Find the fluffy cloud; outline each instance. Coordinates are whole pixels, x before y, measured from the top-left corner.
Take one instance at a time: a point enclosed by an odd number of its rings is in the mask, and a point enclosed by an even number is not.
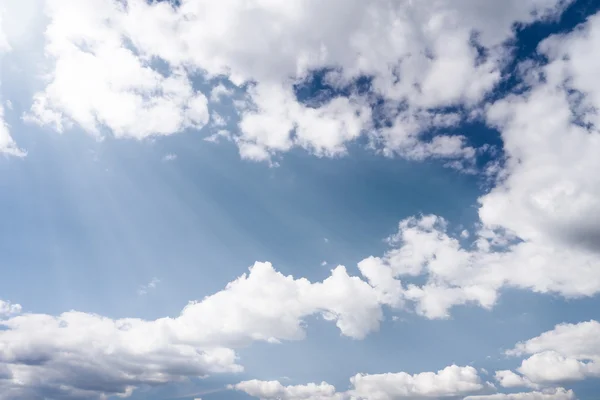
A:
[[[228,0],[222,2],[187,0],[175,8],[168,2],[127,1],[127,5],[117,1],[88,0],[73,2],[47,0],[46,13],[50,21],[46,34],[46,50],[51,63],[51,73],[46,89],[35,96],[31,118],[63,130],[71,121],[96,134],[106,127],[118,136],[144,137],[149,135],[170,134],[188,127],[199,128],[207,122],[206,97],[191,88],[189,77],[224,77],[242,89],[251,83],[247,106],[242,110],[236,140],[242,156],[260,161],[296,146],[327,157],[344,153],[346,144],[364,133],[387,153],[420,159],[428,157],[473,158],[474,150],[460,137],[441,136],[425,142],[420,136],[425,129],[454,126],[463,118],[460,113],[441,110],[453,106],[473,107],[499,82],[501,69],[510,53],[503,44],[513,36],[513,26],[557,15],[570,1],[540,0],[481,3],[477,0],[437,1],[433,6],[411,1],[376,0],[366,4],[359,0],[322,2],[294,0],[285,2]],[[319,104],[303,105],[293,92],[294,83],[303,82],[314,71],[328,71],[324,79],[333,90],[348,88],[358,78],[370,77],[369,96],[350,89]],[[386,106],[375,119],[390,121],[382,130],[371,125],[372,107],[379,103],[375,98],[385,99]],[[232,91],[219,83],[210,94],[215,103]]]
[[[277,273],[268,263],[256,263],[247,274],[228,284],[225,289],[198,302],[188,304],[178,317],[150,321],[132,318],[115,320],[96,315],[73,311],[54,316],[39,314],[24,314],[0,321],[0,366],[8,376],[0,382],[0,399],[50,397],[95,399],[110,395],[126,395],[139,385],[154,385],[212,373],[239,372],[242,368],[236,361],[235,348],[257,341],[278,342],[282,340],[296,340],[304,338],[304,318],[316,314],[336,323],[343,335],[359,339],[378,328],[383,313],[375,291],[366,281],[348,275],[344,267],[337,267],[325,281],[313,283]],[[18,311],[18,306],[0,303],[3,314]]]
[[[21,312],[22,308],[20,304],[13,304],[11,303],[6,301],[0,300],[0,317],[14,315],[12,314],[17,314]]]
[[[189,128],[202,128],[208,121],[207,99],[203,94],[194,90],[185,70],[166,66],[161,69],[151,57],[143,57],[127,44],[120,26],[127,7],[121,2],[91,0],[83,2],[47,0],[45,9],[50,22],[46,30],[46,55],[54,62],[46,89],[34,96],[30,119],[43,124],[51,124],[60,132],[74,122],[92,134],[100,135],[105,126],[117,137],[142,138],[153,135],[167,135]]]
[[[530,355],[528,359],[523,360],[521,366],[517,370],[523,377],[511,373],[526,382],[532,382],[538,384],[550,384],[571,381],[581,380],[592,377],[596,378],[600,377],[600,324],[596,320],[577,324],[564,324],[558,325],[552,330],[544,333],[537,337],[518,344],[508,354],[515,355]]]
[[[229,389],[233,389],[244,392],[251,396],[265,400],[342,400],[344,395],[336,392],[335,387],[324,382],[317,384],[312,383],[305,385],[298,385],[284,386],[278,381],[267,381],[252,380],[239,383],[235,385],[231,385]]]
[[[288,400],[341,400],[345,399],[384,400],[447,398],[454,398],[458,396],[480,391],[491,386],[487,383],[483,383],[473,367],[461,367],[453,365],[436,372],[427,372],[411,375],[404,372],[372,375],[366,374],[358,374],[350,379],[352,388],[345,392],[336,392],[336,388],[326,383],[289,386],[283,386],[279,381],[261,381],[255,380],[242,382],[230,387],[264,400],[273,400],[277,399]]]
[[[350,379],[354,388],[349,392],[360,399],[381,400],[433,398],[453,397],[479,391],[491,386],[482,382],[475,368],[469,366],[463,367],[453,365],[436,372],[427,372],[411,375],[403,372],[372,375],[359,374]]]
[[[599,214],[600,180],[595,172],[600,168],[600,159],[596,156],[600,150],[600,120],[596,111],[600,105],[600,89],[594,71],[600,67],[600,59],[593,50],[600,42],[600,15],[595,15],[572,33],[549,38],[540,45],[539,52],[547,58],[547,65],[537,65],[529,61],[522,64],[525,93],[506,97],[490,106],[485,114],[488,122],[499,129],[503,139],[506,158],[492,190],[479,199],[480,223],[468,246],[463,244],[468,238],[450,235],[444,219],[433,216],[406,219],[400,223],[398,234],[391,240],[398,245],[383,257],[367,259],[362,264],[366,278],[376,279],[384,297],[394,298],[401,292],[403,300],[415,302],[418,312],[430,318],[448,317],[451,306],[473,302],[487,308],[493,306],[500,288],[509,286],[544,293],[556,293],[569,298],[592,296],[600,292]],[[399,286],[397,277],[425,276],[426,284]],[[572,369],[573,376],[581,375],[586,367],[564,360]],[[540,356],[531,360],[531,364],[542,360]],[[556,355],[546,354],[549,359]]]
[[[501,370],[495,372],[495,378],[501,386],[506,388],[521,387],[529,387],[536,388],[540,385],[535,384],[528,379],[509,370]]]
[[[0,153],[21,157],[25,155],[24,151],[18,148],[14,140],[10,134],[9,127],[4,118],[4,107],[2,103],[2,98],[0,95]],[[2,18],[4,18],[2,10],[0,7],[0,63],[4,53],[7,53],[12,49],[3,30]]]
[[[596,153],[600,149],[599,118],[595,110],[600,104],[600,88],[593,72],[600,64],[600,60],[592,51],[600,42],[600,15],[595,15],[578,29],[568,35],[551,37],[540,45],[539,51],[550,60],[543,68],[534,66],[526,69],[527,82],[532,87],[524,96],[510,96],[492,106],[488,111],[488,120],[501,129],[505,150],[508,156],[504,173],[505,179],[499,182],[492,191],[481,199],[480,217],[487,226],[499,226],[516,233],[523,240],[539,242],[597,252],[600,235],[598,220],[600,211],[597,199],[600,192],[600,179],[592,172],[600,166]],[[573,262],[584,267],[587,263]]]
[[[0,104],[0,153],[14,156],[21,157],[25,156],[26,152],[19,148],[14,140],[10,134],[9,126],[4,119],[4,108],[2,104]],[[0,57],[2,57],[1,53]]]
[[[566,390],[562,388],[554,389],[539,392],[537,391],[533,392],[529,392],[505,394],[499,394],[475,396],[468,396],[463,400],[575,400],[575,396],[572,390]]]
[[[500,289],[507,286],[531,290],[542,293],[551,292],[558,293],[566,297],[581,296],[590,296],[600,291],[600,275],[597,270],[589,267],[600,262],[599,255],[585,249],[571,249],[533,241],[525,242],[504,231],[493,231],[483,228],[478,231],[470,246],[464,246],[459,238],[449,234],[446,220],[438,216],[429,215],[409,218],[400,222],[398,233],[389,239],[393,246],[383,257],[371,257],[359,262],[359,270],[379,291],[384,303],[396,306],[402,300],[416,303],[416,312],[430,318],[448,318],[451,306],[473,303],[489,309],[495,304]],[[409,284],[403,285],[399,278],[407,280],[418,276],[426,278],[426,283],[421,285]],[[563,267],[567,264],[577,269],[577,273]]]

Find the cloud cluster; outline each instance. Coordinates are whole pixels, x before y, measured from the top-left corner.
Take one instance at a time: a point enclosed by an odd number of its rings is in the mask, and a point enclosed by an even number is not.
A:
[[[0,317],[8,316],[20,313],[23,307],[19,304],[13,304],[9,302],[0,299]]]
[[[84,0],[46,0],[44,9],[48,19],[45,48],[51,66],[45,87],[35,95],[28,119],[63,130],[74,124],[95,135],[141,138],[200,128],[208,123],[210,102],[217,103],[233,93],[230,86],[217,85],[208,98],[194,86],[194,77],[226,79],[244,93],[237,132],[229,136],[245,159],[267,160],[298,146],[322,157],[344,154],[348,143],[365,134],[378,149],[413,159],[432,157],[472,159],[476,153],[461,136],[438,135],[424,141],[424,130],[454,126],[465,118],[460,108],[471,111],[499,81],[513,26],[556,15],[569,1],[547,0],[484,2],[477,0],[441,0],[425,5],[419,1],[359,0],[223,1],[185,0],[176,8],[167,2]],[[186,306],[178,317],[153,320],[115,319],[73,311],[58,316],[21,313],[20,306],[0,301],[0,399],[31,398],[99,399],[111,395],[128,396],[137,386],[158,384],[215,373],[234,373],[242,370],[235,350],[256,341],[275,342],[304,339],[306,317],[317,315],[336,324],[341,334],[359,340],[379,328],[385,307],[410,309],[427,318],[448,318],[452,307],[465,304],[493,307],[502,288],[511,287],[571,297],[591,296],[600,292],[600,187],[599,82],[600,16],[594,16],[574,32],[549,38],[538,49],[544,63],[529,61],[520,66],[523,91],[485,107],[483,118],[501,132],[506,158],[497,168],[493,188],[479,199],[479,223],[473,231],[452,235],[445,218],[429,214],[402,220],[384,256],[366,258],[357,265],[361,276],[352,276],[340,265],[322,283],[281,275],[268,263],[258,263],[222,291]],[[574,392],[554,387],[564,382],[600,376],[600,323],[592,321],[574,325],[563,325],[516,346],[510,354],[527,357],[515,371],[496,371],[495,378],[502,388],[528,387],[530,392],[491,395],[478,392],[492,388],[470,367],[451,366],[435,373],[358,374],[351,379],[351,389],[340,392],[328,383],[286,386],[278,382],[246,381],[232,387],[262,399],[365,399],[380,400],[464,396],[471,400],[573,400]],[[293,90],[316,70],[323,71],[325,83],[337,93],[321,101],[302,102]],[[11,137],[0,107],[0,152],[22,156]],[[0,21],[0,53],[11,50]],[[356,79],[369,77],[368,95],[354,86]]]
[[[411,375],[404,372],[371,375],[367,374],[358,374],[350,379],[351,389],[345,392],[336,392],[335,387],[326,383],[288,386],[283,385],[277,381],[261,381],[255,380],[245,381],[229,387],[264,400],[337,400],[364,399],[375,400],[430,399],[455,398],[459,396],[481,391],[485,389],[494,388],[491,384],[483,382],[473,367],[461,367],[453,365],[436,372],[427,372]]]
[[[141,55],[126,40],[122,19],[127,15],[127,5],[123,2],[90,0],[73,2],[47,0],[44,5],[46,14],[50,21],[45,33],[46,39],[45,52],[53,64],[48,83],[44,90],[34,95],[31,115],[27,118],[43,124],[51,124],[60,132],[74,122],[92,134],[99,135],[107,128],[117,137],[143,138],[153,135],[167,135],[181,131],[186,128],[202,128],[208,121],[207,99],[203,94],[194,89],[186,71],[181,67],[176,68],[160,67],[151,55]]]
[[[97,315],[73,311],[56,316],[27,313],[0,320],[0,370],[4,372],[0,384],[0,399],[57,397],[69,399],[98,399],[113,395],[127,396],[140,386],[150,386],[217,373],[235,373],[244,370],[237,360],[236,349],[256,341],[274,343],[305,338],[305,318],[314,314],[335,322],[343,335],[359,340],[376,330],[383,318],[382,305],[391,304],[388,291],[370,270],[368,281],[348,275],[344,267],[338,267],[321,283],[281,275],[268,263],[256,263],[249,272],[228,284],[226,288],[200,301],[188,304],[177,317],[149,321],[133,318],[115,320]],[[453,365],[435,373],[429,372],[412,375],[406,373],[358,374],[351,378],[352,389],[340,393],[326,383],[286,387],[276,382],[247,381],[233,387],[263,399],[361,399],[384,400],[416,398],[443,398],[495,390],[491,384],[482,382],[475,368]],[[563,326],[516,346],[513,354],[532,354],[516,372],[498,371],[495,377],[502,387],[525,386],[538,389],[567,380],[599,376],[596,362],[600,357],[598,342],[600,324],[594,321],[574,326]],[[558,390],[554,393],[545,390],[524,395],[523,399],[555,399],[572,398],[572,393]],[[20,312],[20,306],[1,303],[4,314]]]
[[[518,344],[507,354],[515,356],[530,356],[523,360],[516,373],[511,371],[498,371],[495,375],[510,378],[509,380],[503,379],[499,381],[504,387],[519,386],[540,387],[560,383],[600,377],[600,323],[594,320],[577,324],[559,324],[552,330],[544,333],[537,337]]]
[[[474,151],[461,136],[438,135],[431,141],[421,137],[427,129],[456,126],[464,117],[458,108],[472,109],[500,81],[502,68],[511,55],[505,43],[513,37],[515,24],[525,24],[558,15],[570,1],[556,0],[513,0],[500,3],[473,0],[437,1],[432,5],[408,0],[340,1],[293,0],[284,2],[231,0],[225,1],[185,0],[175,7],[169,2],[83,0],[75,2],[45,0],[45,12],[49,20],[45,35],[50,71],[46,88],[35,95],[30,118],[61,130],[72,122],[97,135],[107,128],[116,136],[137,137],[172,134],[186,128],[200,128],[208,122],[207,98],[191,86],[190,79],[221,77],[246,93],[247,103],[241,110],[235,140],[243,157],[262,161],[294,147],[302,147],[317,155],[331,156],[345,153],[347,144],[363,133],[387,154],[397,153],[415,159],[433,157],[473,159]],[[333,93],[315,104],[305,104],[294,92],[294,84],[309,84],[313,71],[324,71],[324,80]],[[215,103],[232,92],[219,83],[210,97]],[[370,81],[367,95],[353,86],[359,78]]]
[[[255,341],[278,342],[284,340],[298,340],[304,337],[304,318],[318,313],[336,324],[343,335],[358,339],[377,329],[384,315],[372,286],[359,278],[349,276],[344,267],[337,267],[327,279],[316,283],[279,274],[269,263],[256,263],[248,273],[229,283],[225,289],[198,302],[188,304],[178,317],[150,321],[132,318],[116,320],[92,314],[72,311],[56,316],[27,313],[0,321],[0,367],[6,376],[0,380],[0,399],[50,397],[95,399],[110,395],[126,395],[139,385],[154,385],[213,373],[238,372],[243,369],[237,362],[235,349]],[[0,303],[2,310],[17,311],[17,306]]]
[[[571,390],[567,390],[562,388],[548,390],[527,392],[513,393],[508,394],[500,393],[490,395],[468,396],[463,400],[576,400],[575,393]]]
[[[411,375],[403,372],[382,374],[358,374],[350,379],[351,387],[345,391],[337,391],[335,387],[327,383],[285,386],[278,381],[266,381],[252,380],[230,385],[230,389],[242,391],[251,396],[265,400],[298,400],[302,399],[319,400],[380,400],[464,398],[466,400],[575,400],[575,392],[556,386],[573,381],[600,377],[600,323],[594,320],[575,324],[559,324],[552,330],[543,333],[537,337],[519,343],[506,354],[519,357],[530,356],[523,360],[517,371],[503,370],[495,372],[495,380],[504,388],[528,387],[535,390],[527,392],[480,394],[484,392],[495,392],[496,388],[492,383],[483,381],[473,366],[461,367],[453,365],[436,372],[427,372]]]
[[[452,306],[471,302],[489,308],[495,303],[499,289],[507,286],[543,293],[556,293],[569,298],[592,296],[600,292],[600,208],[600,179],[595,172],[600,168],[600,122],[597,111],[600,106],[600,90],[594,72],[600,63],[593,50],[600,44],[600,15],[595,15],[573,32],[549,38],[540,44],[539,52],[547,58],[544,66],[525,61],[521,67],[524,83],[524,94],[509,96],[489,106],[486,112],[487,121],[498,128],[502,136],[506,158],[493,188],[479,199],[479,223],[473,235],[450,235],[443,217],[423,216],[402,221],[393,241],[399,244],[382,258],[371,258],[364,261],[359,266],[367,278],[381,288],[384,295],[393,298],[402,291],[404,299],[416,302],[418,312],[430,318],[447,317]],[[395,278],[425,276],[427,282],[423,285],[408,285],[404,291]]]

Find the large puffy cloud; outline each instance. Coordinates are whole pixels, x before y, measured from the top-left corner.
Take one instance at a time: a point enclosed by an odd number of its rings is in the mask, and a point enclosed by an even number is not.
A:
[[[469,246],[463,245],[462,238],[449,234],[447,222],[443,218],[432,215],[407,218],[399,223],[399,232],[389,239],[393,246],[383,257],[370,257],[360,262],[358,266],[362,273],[377,289],[382,302],[393,305],[408,301],[415,303],[417,312],[429,318],[448,318],[452,306],[473,303],[489,309],[496,303],[499,290],[504,287],[514,287],[542,293],[553,292],[567,297],[595,295],[600,289],[600,273],[591,265],[597,265],[600,261],[599,255],[586,249],[575,249],[531,241],[523,241],[504,231],[497,231],[481,228]],[[421,285],[411,284],[410,279],[417,276],[425,277],[426,283]],[[564,268],[565,264],[577,269],[577,273],[573,273],[573,269]],[[398,278],[404,279],[409,283],[405,286]]]
[[[7,376],[0,380],[0,399],[57,397],[78,399],[85,398],[95,399],[117,394],[126,395],[139,385],[154,385],[206,374],[241,371],[234,349],[254,341],[278,342],[282,340],[298,340],[304,337],[304,318],[316,314],[335,322],[343,335],[358,339],[378,328],[382,313],[376,292],[366,281],[348,275],[344,267],[337,267],[325,281],[316,283],[283,275],[275,271],[269,263],[256,263],[247,274],[232,282],[223,290],[185,307],[178,317],[150,321],[132,318],[115,320],[96,315],[73,311],[56,316],[27,313],[0,321],[0,366]],[[19,311],[6,303],[0,303],[3,312]]]
[[[288,400],[335,400],[352,399],[373,400],[434,399],[451,398],[476,392],[492,387],[489,383],[483,383],[477,372],[473,367],[462,367],[453,365],[436,372],[425,372],[412,375],[404,372],[381,374],[358,374],[350,379],[351,389],[345,392],[336,392],[336,388],[326,383],[302,385],[285,386],[277,381],[245,381],[230,387],[264,400],[273,400],[277,399]]]
[[[569,298],[592,296],[600,292],[600,223],[599,217],[600,180],[596,172],[600,167],[600,120],[596,111],[600,106],[600,88],[594,73],[600,66],[600,60],[594,51],[600,42],[600,15],[595,15],[572,33],[549,38],[539,46],[539,52],[546,57],[547,63],[539,66],[528,60],[521,65],[525,89],[522,94],[509,96],[490,106],[486,113],[487,121],[499,129],[504,143],[506,161],[500,168],[494,188],[479,199],[480,222],[470,244],[462,237],[450,234],[446,223],[441,217],[429,216],[408,219],[400,223],[398,234],[393,239],[398,245],[382,258],[371,258],[360,263],[367,278],[377,278],[384,297],[394,292],[402,292],[403,299],[416,302],[418,312],[432,318],[447,317],[452,306],[471,302],[489,308],[495,303],[499,289],[509,286],[544,293],[556,293]],[[425,285],[409,285],[403,290],[395,280],[399,277],[426,276]]]
[[[248,105],[240,114],[239,131],[235,140],[243,157],[261,160],[296,146],[306,148],[318,155],[344,154],[346,144],[364,132],[388,153],[398,153],[411,158],[439,157],[471,159],[475,152],[459,137],[442,136],[430,142],[423,142],[420,135],[427,128],[455,126],[462,118],[460,113],[439,110],[452,106],[473,107],[498,83],[508,51],[502,44],[513,36],[513,26],[558,14],[569,1],[541,0],[494,2],[440,0],[432,4],[410,1],[330,1],[326,5],[314,0],[297,0],[284,2],[231,0],[219,2],[204,0],[187,0],[174,7],[169,3],[132,0],[126,2],[93,0],[75,1],[47,0],[46,13],[50,20],[46,35],[46,49],[52,65],[47,88],[35,96],[31,117],[42,123],[51,123],[61,130],[67,122],[75,122],[93,133],[106,126],[117,135],[142,137],[153,134],[169,134],[187,127],[200,127],[206,123],[206,99],[191,88],[187,78],[202,75],[210,77],[223,76],[241,87],[251,82],[253,89],[248,92]],[[344,94],[311,106],[302,105],[293,93],[293,85],[309,76],[313,70],[327,70],[325,81],[332,87],[348,87],[355,79],[367,76],[371,80],[369,96]],[[380,130],[371,125],[371,106],[378,102],[371,97],[384,98],[386,106],[378,118],[391,122]],[[117,59],[122,67],[112,68]]]
[[[521,378],[524,383],[531,382],[542,385],[600,377],[600,323],[594,320],[577,324],[559,324],[552,330],[544,333],[537,337],[518,344],[508,354],[519,356],[531,355],[522,361],[521,365],[517,370],[522,376],[509,371],[504,371],[505,375],[512,374],[516,379]]]
[[[29,118],[41,123],[54,125],[57,130],[61,131],[74,122],[93,134],[100,135],[103,127],[110,129],[115,136],[141,138],[153,135],[167,135],[189,128],[200,128],[208,122],[207,98],[194,89],[185,71],[181,68],[159,68],[151,57],[143,57],[128,45],[119,26],[126,7],[124,3],[111,1],[66,1],[47,0],[44,7],[51,22],[46,30],[46,54],[54,64],[45,90],[36,94],[33,101],[32,112]]]
[[[600,241],[599,220],[600,211],[597,199],[600,194],[600,180],[594,172],[600,165],[596,155],[600,148],[600,119],[595,111],[600,104],[600,88],[594,73],[600,66],[600,59],[593,51],[600,43],[600,15],[596,15],[583,25],[568,35],[551,37],[542,43],[538,49],[550,60],[546,66],[526,69],[527,81],[533,88],[522,96],[510,96],[492,106],[488,111],[488,120],[501,129],[505,150],[508,156],[504,170],[505,178],[487,195],[481,199],[480,215],[483,223],[511,230],[524,240],[598,251]]]

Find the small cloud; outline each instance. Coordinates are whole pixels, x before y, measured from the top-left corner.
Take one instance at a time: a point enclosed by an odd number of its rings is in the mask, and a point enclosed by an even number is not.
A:
[[[169,154],[164,155],[162,159],[165,162],[173,161],[177,159],[178,156],[176,154],[172,153],[167,153]]]
[[[326,266],[328,264],[327,261],[322,261],[321,266]]]
[[[468,238],[470,235],[468,231],[469,230],[463,230],[460,235],[462,239],[463,238]]]
[[[222,139],[231,140],[231,135],[229,131],[227,130],[222,129],[206,138],[203,140],[213,143],[219,143],[219,140]]]
[[[212,102],[216,102],[217,103],[221,101],[223,97],[229,97],[233,94],[233,90],[226,87],[222,84],[219,84],[211,90],[210,99]]]
[[[9,315],[19,314],[22,310],[22,308],[20,304],[13,304],[7,301],[0,300],[0,317],[5,316],[11,316]]]
[[[214,111],[213,111],[211,115],[212,126],[218,127],[222,127],[227,125],[227,122],[223,116],[222,116],[218,113]]]
[[[329,242],[329,239],[328,238],[324,238],[324,242],[327,243]]]
[[[139,296],[145,295],[150,291],[156,288],[160,281],[158,278],[153,278],[148,284],[140,286],[138,290],[138,295],[141,295]]]
[[[12,110],[13,108],[13,102],[12,104],[11,100],[6,100],[5,104],[6,104],[7,109]]]

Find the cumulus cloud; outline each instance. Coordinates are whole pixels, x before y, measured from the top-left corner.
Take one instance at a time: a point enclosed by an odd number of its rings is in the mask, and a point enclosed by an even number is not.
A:
[[[411,1],[331,1],[325,6],[319,1],[229,1],[187,0],[176,7],[166,2],[85,0],[74,3],[48,0],[45,11],[50,22],[45,36],[51,71],[46,88],[35,96],[30,119],[64,129],[72,122],[95,134],[107,129],[117,136],[142,138],[151,135],[167,135],[186,128],[199,128],[207,123],[206,97],[193,89],[189,79],[219,77],[209,96],[214,103],[236,91],[246,91],[247,100],[241,111],[236,141],[243,158],[268,161],[273,155],[300,146],[319,156],[343,155],[347,144],[363,133],[383,152],[418,159],[432,157],[472,159],[474,151],[461,136],[438,136],[427,142],[420,137],[427,128],[450,128],[465,118],[460,113],[444,111],[452,107],[473,108],[501,79],[500,71],[510,54],[503,44],[514,35],[513,26],[557,15],[570,1],[550,0],[517,0],[482,3],[476,0],[439,1],[433,6]],[[318,104],[305,104],[295,96],[293,85],[304,82],[316,71],[325,71],[326,85],[341,93]],[[386,105],[375,119],[389,121],[381,128],[372,125],[373,110],[379,102],[382,98]],[[369,77],[368,95],[352,88],[354,81]]]
[[[345,396],[340,393],[336,393],[335,387],[324,382],[319,384],[311,383],[304,385],[296,385],[284,386],[278,381],[267,381],[252,380],[239,383],[235,385],[230,385],[229,388],[244,392],[250,396],[266,400],[342,400]]]
[[[449,234],[447,223],[442,217],[424,216],[403,220],[392,242],[396,246],[383,257],[366,259],[362,264],[366,278],[378,280],[383,295],[396,299],[399,292],[404,300],[414,302],[419,313],[430,318],[449,317],[451,306],[472,303],[488,308],[493,306],[502,287],[513,287],[543,293],[557,293],[568,298],[592,296],[600,292],[599,210],[600,180],[594,171],[599,170],[600,122],[597,111],[600,106],[600,89],[594,72],[600,61],[593,50],[600,42],[600,15],[595,15],[571,33],[550,37],[540,44],[538,52],[546,58],[546,63],[539,65],[528,60],[521,67],[524,89],[521,94],[510,95],[487,108],[486,115],[487,122],[498,128],[501,134],[506,158],[490,191],[479,199],[480,223],[469,237]],[[531,365],[546,358],[563,363],[570,368],[573,377],[581,376],[588,367],[549,353],[532,358]],[[400,286],[397,278],[425,276],[426,284]]]
[[[9,316],[11,315],[20,313],[23,307],[19,304],[13,304],[9,302],[0,299],[0,317]]]
[[[429,216],[402,221],[395,239],[399,246],[381,259],[372,259],[369,263],[379,265],[379,272],[387,274],[386,283],[392,286],[394,277],[423,275],[428,279],[425,285],[409,285],[404,294],[405,298],[416,302],[418,312],[429,317],[448,317],[450,306],[472,302],[487,308],[493,306],[499,289],[506,286],[520,288],[542,293],[553,292],[569,298],[594,295],[600,292],[600,255],[598,243],[600,180],[595,172],[599,167],[600,135],[597,109],[600,105],[600,90],[594,72],[599,62],[593,50],[600,41],[600,15],[595,15],[572,33],[549,38],[540,45],[538,51],[548,59],[544,66],[526,62],[522,67],[526,91],[522,94],[508,96],[489,107],[486,116],[489,123],[497,127],[502,135],[506,160],[491,191],[479,199],[480,226],[471,238],[471,246],[462,246],[458,237],[448,234],[446,222],[439,217]]]
[[[463,400],[576,400],[575,393],[571,390],[567,390],[563,388],[557,388],[543,391],[525,392],[519,393],[486,395],[474,396],[468,396]]]
[[[400,222],[398,233],[389,239],[393,247],[382,257],[370,257],[360,262],[358,266],[364,276],[379,290],[384,302],[391,305],[397,304],[398,298],[415,303],[417,312],[429,318],[448,318],[452,306],[470,303],[487,308],[493,307],[497,299],[499,290],[504,287],[514,287],[542,293],[553,292],[567,297],[595,295],[600,289],[600,275],[597,270],[589,267],[600,262],[598,254],[586,250],[552,246],[546,242],[524,241],[505,231],[497,231],[481,228],[473,239],[472,245],[463,246],[459,237],[455,237],[448,233],[448,224],[443,218],[432,215],[407,218]],[[410,279],[418,276],[426,278],[426,283],[421,285],[411,284]],[[403,284],[399,278],[405,279],[409,284]],[[570,265],[572,269],[565,269],[563,265]]]
[[[326,383],[284,386],[279,381],[260,381],[256,380],[246,381],[230,386],[230,388],[247,393],[251,396],[266,400],[302,400],[342,400],[346,399],[385,400],[451,398],[476,392],[492,387],[489,383],[483,383],[474,367],[461,367],[453,365],[436,372],[425,372],[412,375],[404,372],[381,374],[358,374],[350,379],[351,389],[345,392],[336,392],[335,387]]]
[[[528,73],[531,90],[522,96],[509,96],[488,109],[488,120],[500,128],[508,156],[505,169],[506,179],[498,183],[492,191],[481,199],[480,217],[486,225],[503,227],[517,233],[524,240],[539,241],[597,252],[600,235],[598,228],[600,181],[592,172],[600,165],[596,153],[600,147],[599,120],[596,110],[600,103],[600,87],[592,71],[600,65],[600,60],[590,51],[600,44],[600,14],[592,17],[578,29],[566,35],[552,37],[540,44],[539,51],[549,58],[549,63],[541,67],[530,67]]]
[[[536,388],[540,386],[533,383],[527,378],[517,374],[515,372],[508,370],[501,370],[495,372],[495,378],[501,386],[506,388],[521,387],[529,387]]]
[[[153,135],[167,135],[189,128],[202,128],[208,121],[207,99],[203,94],[194,90],[187,74],[182,68],[157,68],[150,57],[143,57],[127,44],[123,34],[122,19],[126,14],[127,6],[122,2],[93,0],[78,2],[46,0],[45,11],[50,22],[46,30],[46,54],[53,64],[46,88],[34,96],[32,108],[28,118],[41,124],[51,124],[60,132],[74,123],[93,134],[100,135],[106,127],[117,137],[143,138]]]
[[[545,385],[600,377],[600,323],[594,320],[577,324],[559,324],[552,330],[544,333],[537,337],[518,344],[508,354],[518,356],[531,355],[522,361],[521,365],[517,370],[522,376],[510,372],[525,381]]]
[[[49,397],[98,399],[110,395],[126,395],[141,385],[154,385],[213,373],[238,372],[243,369],[237,362],[235,349],[255,341],[277,342],[304,339],[304,318],[315,314],[335,323],[343,335],[358,339],[377,329],[383,317],[381,307],[373,288],[360,278],[349,276],[344,267],[337,267],[327,279],[316,283],[279,274],[269,263],[256,263],[248,273],[229,283],[225,289],[198,302],[188,304],[178,317],[150,321],[133,318],[115,320],[97,315],[73,311],[54,316],[39,314],[24,314],[0,321],[0,367],[7,372],[7,378],[0,381],[0,399]],[[2,311],[18,311],[20,307],[0,302]]]

